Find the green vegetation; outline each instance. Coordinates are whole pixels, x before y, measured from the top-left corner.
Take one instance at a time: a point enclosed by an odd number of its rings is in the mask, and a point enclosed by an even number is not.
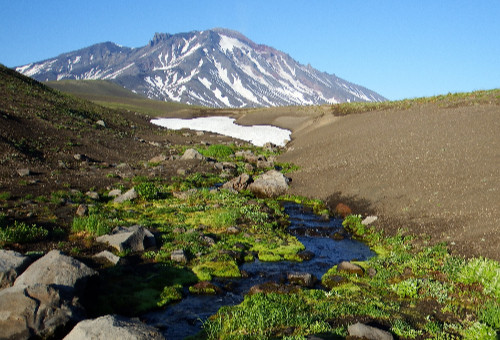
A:
[[[3,224],[3,219],[0,215],[0,244],[11,243],[27,243],[31,242],[40,241],[44,239],[48,236],[49,232],[44,228],[35,224],[29,225],[23,222],[15,221],[13,225],[2,227],[1,224]]]

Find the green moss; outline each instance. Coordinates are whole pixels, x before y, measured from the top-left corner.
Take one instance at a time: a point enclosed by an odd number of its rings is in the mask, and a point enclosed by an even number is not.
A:
[[[215,277],[230,278],[237,278],[242,276],[237,265],[234,261],[216,261],[214,262],[205,262],[195,266],[192,269],[193,273],[197,276],[200,281],[210,281],[214,275]]]

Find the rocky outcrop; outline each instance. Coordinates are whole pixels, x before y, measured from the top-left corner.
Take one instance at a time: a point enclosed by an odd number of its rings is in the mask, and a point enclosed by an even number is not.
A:
[[[62,298],[61,291],[54,287],[44,284],[37,284],[29,286],[16,284],[15,286],[0,290],[0,338],[5,339],[18,339],[43,338],[51,336],[58,330],[63,328],[69,323],[75,323],[81,320],[84,314],[84,310],[71,299]]]
[[[126,192],[114,198],[113,203],[123,203],[123,202],[132,200],[138,197],[138,195],[134,188],[132,188]]]
[[[28,256],[24,256],[17,252],[9,250],[0,250],[0,289],[12,286],[18,275],[22,273],[31,262],[31,260]]]
[[[288,189],[288,184],[290,179],[284,176],[281,172],[274,170],[270,170],[254,180],[254,182],[249,185],[248,188],[252,193],[258,197],[269,198],[273,198],[285,194]]]
[[[78,323],[68,335],[63,340],[107,339],[141,340],[161,340],[165,339],[158,330],[139,321],[140,320],[130,319],[114,315],[107,315],[93,320],[85,320]]]
[[[248,188],[249,185],[253,182],[253,178],[249,175],[245,173],[244,173],[239,176],[238,176],[227,182],[222,186],[222,188],[227,189],[231,189],[235,190],[239,192]]]
[[[96,241],[102,243],[106,243],[113,247],[119,251],[129,251],[136,252],[145,250],[156,245],[154,235],[150,231],[139,225],[128,227],[116,227],[111,234],[97,237]]]
[[[184,152],[183,156],[179,159],[184,160],[203,160],[206,158],[201,153],[194,149],[188,149]]]
[[[77,294],[84,289],[88,279],[98,273],[81,262],[71,257],[67,256],[57,250],[53,250],[29,266],[15,281],[14,286],[32,286],[37,284],[54,285],[54,287],[73,293]]]

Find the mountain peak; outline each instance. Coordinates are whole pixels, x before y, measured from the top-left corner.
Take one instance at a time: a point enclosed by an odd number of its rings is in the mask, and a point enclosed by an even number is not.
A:
[[[239,32],[223,28],[215,28],[210,30],[176,34],[156,33],[146,46],[137,48],[124,47],[109,43],[96,45],[76,51],[70,52],[48,60],[18,67],[17,70],[38,80],[83,79],[105,79],[113,81],[126,88],[150,98],[213,107],[246,107],[292,105],[310,105],[351,101],[381,101],[386,99],[376,93],[365,88],[348,82],[333,75],[318,71],[311,66],[303,66],[288,55],[269,46],[256,44]]]

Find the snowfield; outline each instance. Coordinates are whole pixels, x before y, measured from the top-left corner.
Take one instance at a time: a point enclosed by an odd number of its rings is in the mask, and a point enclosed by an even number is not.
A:
[[[204,117],[200,118],[187,119],[169,118],[160,118],[151,120],[151,123],[174,130],[178,130],[186,128],[191,130],[212,132],[244,140],[249,142],[257,146],[262,146],[269,142],[279,146],[285,146],[290,139],[291,131],[273,126],[266,125],[243,126],[234,123],[235,119],[227,117]]]

